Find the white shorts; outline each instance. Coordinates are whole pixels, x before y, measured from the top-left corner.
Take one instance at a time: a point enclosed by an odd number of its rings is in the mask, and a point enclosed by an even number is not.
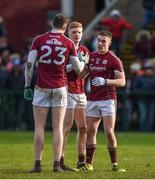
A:
[[[67,104],[67,91],[66,87],[57,88],[53,89],[44,89],[37,86],[36,86],[34,91],[34,95],[32,104],[36,106],[51,107],[59,107],[66,106]]]
[[[67,104],[67,108],[72,108],[70,109],[79,108],[85,108],[85,107],[87,103],[86,96],[83,92],[83,94],[76,94],[68,93],[68,98],[67,96],[68,100],[67,98],[68,103]]]
[[[109,99],[111,100],[107,100],[93,101],[88,101],[86,108],[86,115],[92,117],[101,117],[113,115],[116,115],[116,105],[115,100]]]

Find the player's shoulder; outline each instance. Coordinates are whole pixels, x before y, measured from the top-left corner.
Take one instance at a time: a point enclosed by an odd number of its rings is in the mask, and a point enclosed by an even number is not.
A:
[[[90,52],[87,47],[81,44],[80,43],[78,50],[78,51],[82,51],[90,53]]]
[[[74,44],[72,40],[67,37],[66,35],[62,34],[61,33],[62,38],[64,38],[67,42],[72,43]]]
[[[98,57],[99,56],[97,51],[92,51],[94,52],[90,52],[89,57],[90,55],[90,60],[89,61],[90,63],[95,61],[96,57],[97,59]]]
[[[115,55],[117,54],[113,53],[115,52],[109,51],[109,54],[111,58],[112,59],[116,61],[121,61],[119,57]]]
[[[80,43],[79,48],[83,49],[87,49],[87,47],[81,44]]]
[[[69,48],[75,47],[74,42],[65,35],[63,34],[61,34],[64,44],[67,44],[65,45]]]
[[[92,52],[89,54],[93,57],[95,57],[99,55],[100,54],[96,51]]]
[[[41,39],[45,37],[50,33],[48,32],[45,33],[37,35],[34,39],[34,41],[37,40]]]

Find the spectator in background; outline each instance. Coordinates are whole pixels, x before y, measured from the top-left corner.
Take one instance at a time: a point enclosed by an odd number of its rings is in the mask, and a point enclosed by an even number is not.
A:
[[[84,41],[85,45],[89,50],[90,52],[98,50],[97,49],[97,44],[96,46],[97,37],[96,39],[97,34],[101,31],[101,27],[98,25],[96,26],[95,27],[91,32],[92,33],[90,33],[84,37]]]
[[[116,10],[112,10],[110,13],[110,17],[106,18],[103,18],[100,22],[100,24],[112,33],[113,37],[111,48],[115,53],[116,55],[120,57],[121,55],[121,48],[123,36],[124,30],[128,30],[132,29],[132,25],[125,19],[122,17],[120,11]]]
[[[136,97],[140,117],[139,122],[140,125],[139,126],[140,131],[147,132],[152,130],[153,128],[153,116],[155,104],[155,94],[154,96],[155,88],[155,72],[154,67],[153,67],[150,65],[146,65],[143,67],[143,71],[144,71],[142,76],[137,76],[134,81],[133,86],[133,92],[137,93],[143,93],[140,97],[140,94]]]
[[[6,81],[8,74],[7,68],[7,64],[10,58],[10,52],[6,49],[4,48],[0,50],[0,92],[3,93],[6,87]]]
[[[94,31],[91,42],[92,50],[93,51],[97,51],[97,36],[98,34],[101,30],[101,28],[97,26],[98,27],[95,27]]]
[[[8,64],[10,61],[10,57],[11,53],[7,48],[3,48],[2,50],[1,48],[0,59],[0,92],[3,93],[4,93],[4,91],[6,88],[7,77],[10,71],[9,70]]]
[[[155,29],[155,0],[143,0],[142,4],[143,2],[144,13],[142,21],[142,29],[147,29],[149,24],[152,24],[153,26],[154,31]]]
[[[32,38],[30,37],[28,38],[26,38],[24,44],[23,51],[21,52],[22,56],[22,63],[25,63],[27,59],[28,54],[30,50],[32,42]]]
[[[152,56],[152,50],[151,39],[151,35],[149,31],[145,30],[140,30],[136,35],[135,40],[135,44],[133,45],[133,49],[134,53],[136,56],[137,60],[139,60],[141,64],[145,64],[147,60],[151,58]]]
[[[8,65],[10,61],[10,57],[11,53],[7,48],[5,48],[1,51],[0,62],[1,66],[4,66],[9,73],[10,71],[10,69]]]
[[[8,99],[8,105],[10,110],[8,116],[8,124],[10,129],[16,130],[20,130],[21,128],[24,110],[24,101],[22,92],[24,87],[24,72],[23,70],[21,58],[19,54],[12,54],[10,58],[11,60],[11,70],[7,78],[7,89],[13,92],[14,93],[9,94]]]
[[[0,49],[7,47],[7,36],[6,27],[5,27],[3,18],[0,16]]]
[[[128,77],[127,82],[126,89],[126,93],[129,94],[128,97],[129,98],[127,102],[127,106],[128,110],[127,112],[128,114],[126,120],[127,121],[123,121],[123,130],[130,130],[131,122],[135,120],[136,118],[137,120],[138,114],[138,108],[137,101],[135,97],[136,96],[131,93],[135,92],[133,90],[133,86],[134,82],[137,77],[137,76],[141,76],[143,73],[143,71],[141,69],[141,64],[138,62],[134,62],[134,63],[130,65],[130,77]]]
[[[4,65],[2,61],[0,64],[0,92],[3,93],[4,93],[6,86],[6,81],[8,74],[7,69],[6,71],[6,66],[5,63]]]
[[[153,31],[152,32],[151,44],[152,50],[152,57],[154,60],[155,56],[155,30]]]

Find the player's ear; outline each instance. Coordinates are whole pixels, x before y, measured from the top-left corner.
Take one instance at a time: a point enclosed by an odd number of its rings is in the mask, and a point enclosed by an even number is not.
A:
[[[113,43],[110,41],[109,44],[109,46]]]

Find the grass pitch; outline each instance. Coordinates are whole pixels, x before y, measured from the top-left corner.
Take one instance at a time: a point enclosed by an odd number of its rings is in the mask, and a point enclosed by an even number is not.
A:
[[[128,171],[125,173],[119,173],[111,172],[111,168],[110,161],[105,143],[105,138],[102,132],[99,132],[97,137],[98,141],[95,155],[94,164],[94,172],[79,172],[57,173],[52,173],[52,162],[53,158],[52,143],[52,134],[49,132],[46,133],[44,151],[42,163],[42,172],[37,174],[30,174],[26,172],[31,169],[34,163],[33,158],[33,132],[0,132],[0,179],[26,179],[30,178],[35,179],[123,179],[155,179],[155,134],[151,133],[144,133],[146,134],[138,133],[117,133],[118,147],[118,154],[119,162],[120,166],[126,169]],[[75,142],[76,137],[76,133],[72,132],[70,135],[68,145],[67,147],[65,160],[66,164],[72,167],[76,167],[77,156],[77,152]]]

